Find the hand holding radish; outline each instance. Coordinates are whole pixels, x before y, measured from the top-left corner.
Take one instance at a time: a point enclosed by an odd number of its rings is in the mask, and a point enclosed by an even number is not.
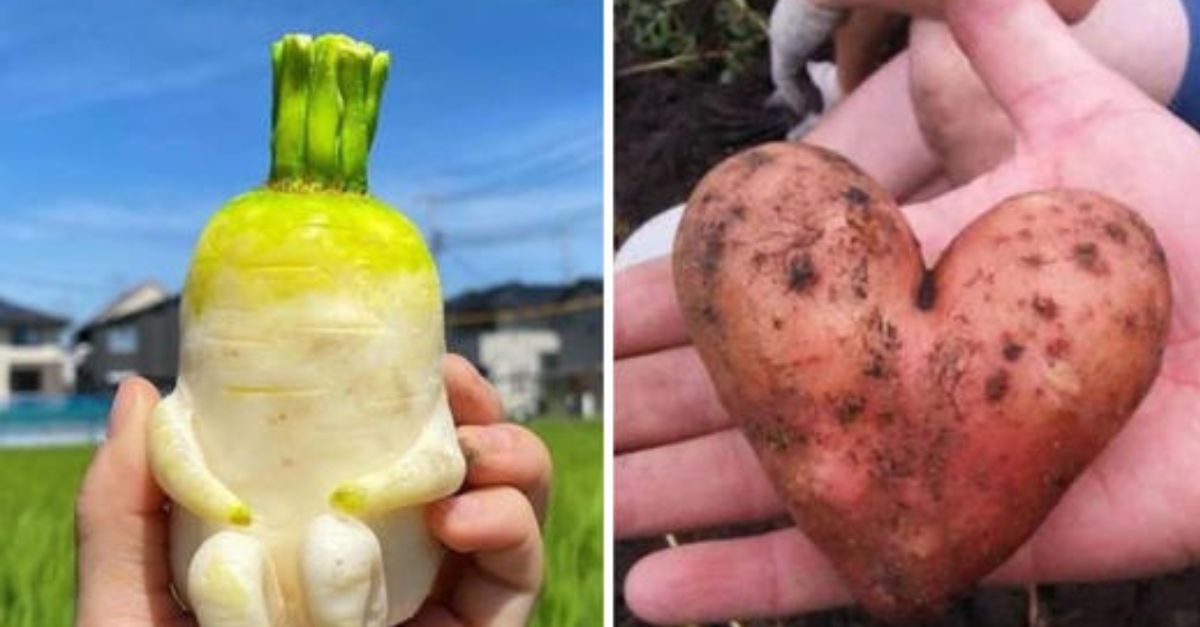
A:
[[[464,359],[451,355],[443,361],[443,374],[460,442],[470,452],[465,491],[427,507],[425,516],[433,535],[455,552],[444,567],[435,596],[409,624],[448,627],[465,621],[478,625],[520,625],[527,619],[543,577],[539,521],[544,512],[550,479],[550,461],[542,441],[522,427],[505,423],[496,392]],[[122,384],[112,409],[108,439],[97,452],[83,482],[77,504],[77,626],[82,627],[156,627],[196,625],[194,619],[181,608],[171,593],[167,561],[165,496],[152,479],[145,455],[145,426],[158,395],[148,382],[136,378]]]

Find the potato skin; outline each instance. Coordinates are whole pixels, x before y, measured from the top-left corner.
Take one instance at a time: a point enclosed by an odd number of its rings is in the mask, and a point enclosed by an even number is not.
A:
[[[673,263],[677,294],[693,339],[727,409],[735,415],[798,525],[827,553],[864,607],[882,619],[899,622],[930,616],[1001,563],[1030,536],[1071,483],[1133,413],[1157,375],[1170,319],[1171,295],[1165,257],[1151,230],[1136,214],[1103,195],[1079,190],[1055,190],[1011,197],[962,231],[933,270],[927,272],[907,223],[886,191],[841,156],[813,146],[771,143],[734,156],[713,169],[695,189],[677,236]]]

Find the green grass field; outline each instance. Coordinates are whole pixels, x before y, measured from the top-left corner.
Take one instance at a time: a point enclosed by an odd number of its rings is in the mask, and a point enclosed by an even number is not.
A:
[[[602,625],[603,611],[603,441],[601,423],[597,421],[585,423],[561,420],[536,421],[531,425],[547,443],[552,453],[555,471],[551,502],[545,529],[546,557],[546,584],[532,624],[542,627],[574,626],[589,627]]]
[[[0,625],[7,627],[50,627],[70,625],[73,615],[74,581],[73,498],[92,451],[84,448],[28,450],[0,450]],[[602,440],[601,423],[543,419],[530,424],[550,446],[555,464],[555,480],[545,532],[546,540],[547,581],[533,624],[546,627],[599,625],[602,614],[602,527],[603,523]]]

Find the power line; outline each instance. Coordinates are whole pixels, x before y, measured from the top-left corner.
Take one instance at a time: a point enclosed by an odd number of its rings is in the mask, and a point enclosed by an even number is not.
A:
[[[53,278],[4,271],[0,271],[0,279],[37,287],[55,289],[65,291],[76,292],[82,290],[94,292],[107,292],[108,288],[94,284],[80,283]]]
[[[497,170],[505,165],[528,160],[532,156],[542,155],[565,146],[571,146],[586,143],[602,144],[603,138],[600,127],[592,119],[571,128],[564,128],[555,135],[540,138],[535,142],[522,146],[510,146],[500,150],[493,149],[481,159],[476,152],[467,152],[459,153],[462,158],[458,161],[445,164],[441,169],[451,172],[486,170]]]
[[[590,134],[572,134],[494,161],[465,168],[473,174],[479,172],[496,174],[438,193],[439,200],[448,204],[457,204],[506,191],[540,188],[563,179],[588,171],[599,173],[602,150],[600,139]]]
[[[542,188],[585,172],[596,170],[599,157],[592,161],[556,162],[549,164],[535,162],[501,179],[485,180],[475,184],[465,186],[439,194],[440,199],[449,204],[462,204],[468,201],[489,197],[500,193]]]
[[[600,218],[602,209],[598,206],[589,203],[549,218],[525,222],[513,225],[499,225],[461,231],[434,230],[433,237],[441,248],[450,247],[502,245],[552,237],[561,237],[571,230],[583,224],[582,218]]]
[[[472,279],[479,280],[483,278],[484,274],[480,269],[469,262],[461,255],[454,251],[447,253],[443,248],[441,259],[449,259]]]

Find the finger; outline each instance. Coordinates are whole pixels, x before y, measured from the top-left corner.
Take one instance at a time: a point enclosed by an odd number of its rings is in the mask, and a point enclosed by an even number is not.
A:
[[[1114,544],[1129,544],[1113,537],[1116,530],[1135,536],[1141,532],[1137,525],[1129,525],[1129,518],[1114,514],[1110,509],[1112,503],[1103,484],[1093,471],[1081,476],[1071,488],[1072,496],[1064,500],[1034,536],[1019,549],[994,573],[988,577],[988,582],[1009,584],[1032,582],[1079,581],[1125,578],[1158,572],[1159,568],[1138,573],[1137,560],[1132,560],[1121,550],[1114,550]],[[1069,519],[1073,528],[1065,529],[1061,522]],[[1158,566],[1185,566],[1187,564],[1159,564]],[[1093,515],[1104,515],[1102,520]],[[1084,494],[1084,501],[1077,497]],[[1157,535],[1151,530],[1148,535]]]
[[[847,590],[820,551],[797,530],[790,528],[752,537],[697,543],[659,551],[644,558],[631,569],[625,581],[625,600],[632,611],[644,620],[658,624],[704,623],[801,613],[844,604],[850,600]]]
[[[952,183],[943,172],[938,172],[923,181],[919,187],[914,190],[911,194],[905,197],[898,197],[897,200],[903,204],[916,203],[922,202],[934,199],[947,193],[955,188]]]
[[[146,424],[158,398],[157,389],[141,378],[132,378],[123,382],[118,390],[110,417],[107,440],[97,451],[84,477],[76,505],[78,604],[81,625],[100,620],[118,620],[128,624],[187,624],[169,591],[169,574],[166,557],[165,495],[154,482],[146,457]]]
[[[465,624],[446,607],[440,604],[427,604],[421,608],[419,612],[407,622],[403,623],[403,627],[465,627]]]
[[[943,0],[825,0],[825,5],[849,8],[864,8],[908,15],[931,17],[937,17],[942,14]]]
[[[618,453],[675,442],[729,428],[734,423],[718,400],[715,390],[696,350],[690,346],[682,346],[618,361],[614,367],[614,446]]]
[[[115,518],[132,519],[159,518],[166,497],[153,480],[146,457],[146,423],[158,398],[157,391],[144,379],[132,378],[123,382],[117,392],[110,415],[106,440],[98,449],[84,477],[76,505],[78,521],[82,531],[87,533],[121,531],[120,527],[114,527],[110,522]]]
[[[1088,581],[1133,577],[1186,567],[1200,551],[1200,534],[1195,533],[1194,514],[1186,504],[1200,502],[1200,490],[1191,479],[1200,469],[1194,451],[1200,448],[1200,433],[1192,425],[1194,401],[1161,381],[1144,402],[1141,411],[1095,463],[1075,483],[1029,542],[1016,552],[988,581],[994,583]],[[665,552],[656,554],[646,581],[627,581],[627,595],[633,589],[651,597],[644,603],[652,605],[663,588],[672,588],[671,577],[681,578],[689,570],[697,586],[706,584],[703,574],[726,566],[713,556],[721,554],[700,543],[687,548],[699,552],[699,556]],[[841,597],[815,598],[797,597],[779,577],[759,577],[759,585],[780,584],[778,596],[786,601],[758,600],[728,611],[747,617],[763,606],[782,613],[808,610],[839,602]],[[666,616],[665,621],[697,620],[695,616],[670,614],[672,604],[692,603],[691,597],[663,599],[662,606],[639,611],[633,600],[629,604],[644,617]],[[788,557],[799,569],[811,571],[805,558]],[[731,616],[709,607],[708,619]],[[699,592],[698,598],[716,600],[716,593]],[[749,540],[737,540],[738,546],[754,546]],[[739,556],[731,549],[737,559],[750,560],[752,553]]]
[[[146,422],[158,399],[157,390],[144,379],[133,377],[122,382],[115,397],[109,418],[105,442],[99,447],[85,477],[79,503],[84,513],[90,514],[99,509],[109,510],[136,515],[158,515],[166,497],[154,481],[146,457]],[[101,508],[92,496],[102,496],[104,500]]]
[[[1193,388],[1160,378],[1134,417],[1089,468],[1073,484],[1035,534],[993,577],[998,582],[1021,582],[1092,581],[1134,577],[1175,570],[1194,564],[1200,552],[1200,532],[1195,523],[1200,496],[1200,486],[1193,479],[1200,471],[1200,430],[1195,429]]]
[[[445,552],[430,592],[426,600],[429,605],[437,606],[449,603],[459,582],[465,573],[471,566],[470,556],[452,552]]]
[[[921,251],[927,267],[932,267],[956,236],[973,221],[997,203],[1015,194],[1029,189],[1031,179],[1022,172],[1011,168],[1004,168],[996,171],[985,173],[969,183],[928,201],[911,204],[902,207],[905,218],[921,246]]]
[[[748,443],[738,430],[728,430],[693,440],[618,456],[614,461],[613,482],[613,515],[615,533],[619,537],[632,537],[720,525],[765,520],[783,513],[782,505]]]
[[[1064,126],[1122,98],[1140,102],[1146,100],[1134,88],[1115,76],[1093,57],[1074,38],[1066,25],[1045,0],[951,0],[947,5],[947,20],[957,41],[992,94],[1008,113],[1023,136],[1054,135]]]
[[[478,425],[491,424],[503,421],[504,413],[502,402],[497,391],[478,371],[467,359],[455,354],[447,354],[443,360],[442,367],[446,385],[449,405],[456,424],[471,424]]]
[[[828,148],[847,157],[897,197],[907,196],[938,170],[939,161],[924,139],[916,117],[913,100],[908,94],[910,87],[910,54],[906,51],[898,54],[879,69],[834,107],[823,114],[821,120],[803,141]]]
[[[614,352],[618,359],[646,353],[687,343],[688,339],[682,316],[676,301],[672,274],[670,257],[664,257],[633,266],[616,274],[614,288]]]
[[[508,423],[486,426],[463,426],[458,428],[458,438],[467,459],[466,485],[472,487],[486,487],[508,485],[516,488],[526,496],[533,505],[539,520],[543,518],[548,496],[552,465],[550,453],[540,438],[524,427]]]
[[[531,505],[521,493],[510,487],[494,487],[470,492],[443,500],[429,507],[427,511],[427,522],[435,537],[456,552],[473,554],[474,562],[460,581],[448,609],[465,623],[475,625],[524,625],[543,578],[542,545],[538,524]]]
[[[540,587],[542,572],[540,530],[529,501],[516,489],[509,487],[492,487],[471,491],[439,501],[428,508],[428,521],[433,534],[448,547],[459,553],[474,554],[476,567],[516,590],[534,590]]]

